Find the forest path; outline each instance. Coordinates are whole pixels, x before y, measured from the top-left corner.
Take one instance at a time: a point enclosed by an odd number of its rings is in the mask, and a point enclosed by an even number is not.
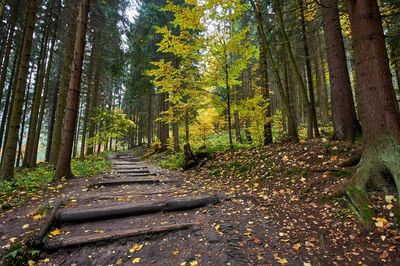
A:
[[[239,265],[255,264],[264,255],[263,246],[257,238],[250,238],[251,233],[242,226],[251,223],[245,215],[236,216],[244,205],[235,203],[225,196],[223,190],[209,191],[195,182],[185,180],[185,176],[179,172],[164,170],[144,162],[129,154],[120,154],[113,159],[113,172],[86,179],[75,179],[61,182],[56,193],[41,204],[48,202],[53,202],[58,198],[62,198],[63,204],[56,215],[57,221],[49,231],[44,250],[40,258],[36,260],[38,265],[194,265]],[[3,235],[2,245],[14,237],[19,238],[43,225],[45,219],[34,220],[34,213],[40,204],[36,203],[13,211],[3,216],[3,232],[10,232]],[[150,207],[156,209],[149,213],[145,211]],[[29,224],[29,228],[25,228],[24,224]],[[272,253],[268,257],[273,260]],[[250,246],[244,243],[249,242]]]

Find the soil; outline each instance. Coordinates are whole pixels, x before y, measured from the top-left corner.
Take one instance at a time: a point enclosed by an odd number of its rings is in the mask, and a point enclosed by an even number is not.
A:
[[[25,206],[2,213],[0,217],[0,256],[14,242],[39,228],[44,219],[33,220],[35,210],[45,203],[58,197],[63,199],[64,208],[83,208],[114,205],[201,195],[219,195],[221,203],[186,211],[158,213],[74,224],[55,225],[51,230],[54,234],[48,241],[76,236],[108,233],[118,230],[141,228],[192,222],[196,224],[188,229],[166,233],[141,236],[93,244],[51,252],[43,251],[38,259],[34,262],[38,265],[253,265],[400,265],[400,233],[394,218],[395,208],[391,202],[392,191],[370,193],[371,205],[377,210],[374,216],[376,227],[371,231],[366,231],[342,199],[330,201],[329,197],[354,173],[355,168],[342,168],[338,166],[356,147],[337,142],[311,141],[297,144],[279,144],[260,148],[237,150],[216,155],[201,168],[185,171],[167,171],[145,161],[125,163],[128,168],[148,169],[154,176],[135,176],[135,178],[157,178],[161,180],[173,180],[177,182],[99,187],[88,187],[95,181],[129,178],[124,174],[117,174],[116,169],[125,167],[117,164],[129,157],[113,158],[114,168],[113,172],[87,179],[75,179],[53,184],[57,189],[43,199],[32,202]]]

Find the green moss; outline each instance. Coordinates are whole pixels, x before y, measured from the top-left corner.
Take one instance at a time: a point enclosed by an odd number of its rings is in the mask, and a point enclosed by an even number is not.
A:
[[[367,199],[366,192],[354,185],[349,185],[345,190],[345,198],[348,202],[350,206],[366,227],[369,227],[371,223],[373,215],[373,211],[369,206],[368,197]]]
[[[335,172],[332,174],[336,177],[340,177],[342,178],[349,177],[353,174],[352,173],[348,171],[344,171],[344,170],[342,171]]]

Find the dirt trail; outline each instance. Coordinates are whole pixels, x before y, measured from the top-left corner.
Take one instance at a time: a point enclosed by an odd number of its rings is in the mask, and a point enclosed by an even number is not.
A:
[[[212,192],[219,195],[220,201],[217,205],[211,204],[190,210],[179,211],[166,211],[137,215],[73,222],[69,223],[59,222],[52,227],[45,245],[53,250],[45,250],[42,254],[42,258],[38,261],[39,265],[131,265],[135,263],[142,265],[195,265],[222,265],[226,264],[237,265],[253,264],[260,259],[254,252],[246,252],[246,238],[243,234],[243,228],[238,228],[236,218],[225,210],[235,208],[223,193]],[[60,212],[75,210],[85,210],[102,207],[114,207],[134,203],[163,202],[209,195],[184,180],[183,176],[176,172],[166,171],[140,161],[129,154],[121,154],[112,160],[113,168],[111,173],[88,179],[76,179],[63,183],[59,193],[49,200],[53,201],[56,197],[63,199],[63,205]],[[1,244],[4,250],[12,242],[14,237],[18,238],[39,227],[40,221],[33,221],[33,211],[41,204],[33,204],[3,214],[1,229]],[[173,225],[189,225],[169,232],[148,233],[128,238],[118,238],[90,244],[79,245],[58,249],[53,246],[62,243],[67,243],[77,238],[92,239],[108,235],[115,236],[122,232],[167,227]],[[133,180],[155,180],[158,182],[128,183]],[[111,184],[107,181],[119,181],[119,184]]]

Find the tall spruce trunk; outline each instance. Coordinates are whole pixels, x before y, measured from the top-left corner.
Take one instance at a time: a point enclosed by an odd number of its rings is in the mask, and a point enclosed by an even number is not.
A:
[[[92,96],[89,116],[91,117],[95,115],[96,110],[98,106],[100,89],[99,87],[100,85],[100,69],[101,61],[97,63],[96,69],[94,73],[94,82],[92,90]],[[92,140],[88,144],[86,148],[86,154],[89,155],[93,155],[94,153],[94,148],[95,144],[93,141],[94,135],[95,137],[96,127],[96,122],[93,120],[89,120],[89,123],[88,138]]]
[[[76,26],[77,5],[78,1],[76,0],[72,0],[66,2],[68,10],[68,19],[67,34],[65,40],[66,43],[64,56],[63,61],[63,68],[61,76],[61,80],[59,85],[56,110],[54,122],[52,141],[51,146],[51,150],[49,160],[49,164],[56,165],[58,161],[58,158],[61,145],[62,130],[64,119],[65,109],[66,105],[68,88],[70,77],[70,67],[72,62],[73,56],[75,38]]]
[[[347,64],[345,51],[341,29],[339,13],[337,4],[337,0],[322,0],[321,2],[325,7],[321,8],[322,13],[323,25],[329,72],[331,91],[331,96],[332,116],[333,120],[335,137],[339,140],[348,140],[353,141],[355,137],[360,131],[360,126],[356,114]]]
[[[3,142],[5,142],[5,137],[3,138],[8,116],[11,111],[10,106],[11,99],[13,90],[15,83],[15,77],[17,72],[19,60],[19,56],[21,47],[19,41],[17,41],[14,58],[13,60],[12,69],[10,77],[6,96],[3,110],[2,114],[2,118],[0,126],[0,151],[3,146]]]
[[[85,155],[86,147],[86,140],[87,132],[89,121],[91,114],[91,104],[93,92],[93,78],[94,72],[95,56],[95,52],[94,47],[95,43],[93,43],[90,59],[89,67],[88,72],[87,84],[86,99],[84,116],[83,120],[82,137],[81,145],[80,150],[80,159],[84,159]]]
[[[369,209],[366,193],[367,184],[383,184],[385,174],[391,175],[397,187],[398,194],[400,195],[400,112],[392,82],[381,17],[377,0],[366,0],[360,1],[348,0],[347,3],[352,34],[357,89],[356,93],[359,112],[365,141],[365,145],[357,171],[345,190],[353,205],[367,225],[371,225],[373,213]]]
[[[90,0],[81,0],[78,19],[74,49],[74,53],[73,62],[71,66],[71,73],[68,92],[67,108],[65,115],[65,120],[63,128],[62,139],[60,152],[56,170],[56,177],[59,178],[63,177],[68,178],[72,178],[73,176],[71,169],[71,158],[73,145],[74,135],[76,128],[76,123],[79,110],[80,91],[80,87],[82,70],[82,66],[84,54],[86,36],[88,15],[90,4]]]
[[[36,19],[36,15],[40,1],[38,0],[30,0],[28,4],[25,27],[24,31],[24,35],[21,53],[21,58],[16,82],[15,97],[13,100],[13,107],[10,116],[10,122],[1,164],[0,171],[0,179],[12,179],[13,175],[16,156],[16,152],[18,139],[18,135],[20,124],[26,84],[29,64],[32,47],[32,42]]]
[[[226,54],[225,57],[226,55],[225,61],[226,59],[225,68],[225,83],[227,94],[227,107],[228,127],[228,132],[230,149],[233,149],[232,127],[231,107],[231,94],[229,80],[229,73],[228,58]]]
[[[269,59],[272,70],[277,83],[277,89],[281,99],[284,109],[288,116],[289,132],[289,137],[291,140],[296,142],[299,141],[297,129],[293,115],[290,110],[290,106],[288,98],[285,94],[284,89],[280,75],[279,70],[273,58],[271,50],[268,44],[263,25],[263,19],[261,9],[261,5],[259,0],[251,0],[250,2],[254,11],[257,22],[257,30],[259,39],[260,47],[265,47],[265,51],[266,55],[265,56]],[[260,53],[260,59],[262,56]]]
[[[303,0],[298,0],[298,4],[300,9],[301,27],[302,36],[304,53],[305,58],[306,72],[308,86],[309,102],[310,105],[309,110],[311,112],[312,126],[308,128],[308,137],[311,138],[313,137],[313,129],[314,131],[314,136],[318,138],[320,135],[319,131],[315,105],[314,88],[313,80],[312,76],[312,72],[309,48],[305,22],[304,11]]]
[[[318,101],[320,109],[321,117],[322,124],[327,125],[329,122],[329,104],[327,86],[326,82],[325,63],[323,51],[322,43],[320,39],[320,34],[319,30],[316,34],[316,47],[315,66],[315,70],[318,92]]]
[[[166,151],[168,147],[169,131],[169,126],[166,122],[162,121],[160,121],[159,137],[161,145],[161,148],[160,146],[161,151]],[[162,116],[161,112],[167,111],[168,109],[168,93],[160,93],[159,95],[160,115]]]
[[[20,8],[20,0],[16,0],[12,6],[11,9],[11,17],[9,23],[9,28],[8,36],[4,53],[3,59],[0,63],[0,103],[3,98],[3,93],[5,84],[7,77],[9,61],[10,61],[10,56],[14,39],[15,28]]]
[[[19,134],[20,134],[18,142],[18,151],[17,155],[16,166],[19,168],[22,155],[22,150],[23,142],[25,127],[27,113],[29,100],[29,92],[31,85],[32,80],[31,75],[32,77],[32,71],[31,71],[28,79],[29,81],[26,90],[25,94],[26,94],[24,102],[24,107],[20,132]]]
[[[302,105],[306,111],[307,117],[308,138],[313,138],[313,129],[315,125],[313,119],[313,111],[312,106],[308,98],[307,93],[307,89],[305,84],[299,67],[296,60],[293,52],[291,43],[286,31],[285,24],[283,18],[282,10],[281,9],[280,2],[276,0],[273,0],[273,8],[276,13],[278,22],[279,29],[283,39],[284,45],[288,55],[289,62],[291,63],[292,69],[297,80],[298,84],[300,87],[299,91],[302,99]]]
[[[38,66],[36,76],[33,96],[30,116],[29,123],[29,127],[26,147],[25,154],[23,161],[23,167],[30,167],[34,166],[32,163],[32,159],[34,151],[34,142],[37,126],[40,104],[42,97],[43,83],[45,76],[46,66],[46,62],[48,38],[48,27],[47,25],[43,32],[42,39],[40,47],[40,54],[38,60]]]
[[[152,110],[153,106],[152,100],[153,96],[153,90],[154,89],[150,88],[148,94],[148,121],[147,119],[148,127],[148,134],[147,132],[148,138],[147,146],[149,149],[152,143],[153,129]]]

